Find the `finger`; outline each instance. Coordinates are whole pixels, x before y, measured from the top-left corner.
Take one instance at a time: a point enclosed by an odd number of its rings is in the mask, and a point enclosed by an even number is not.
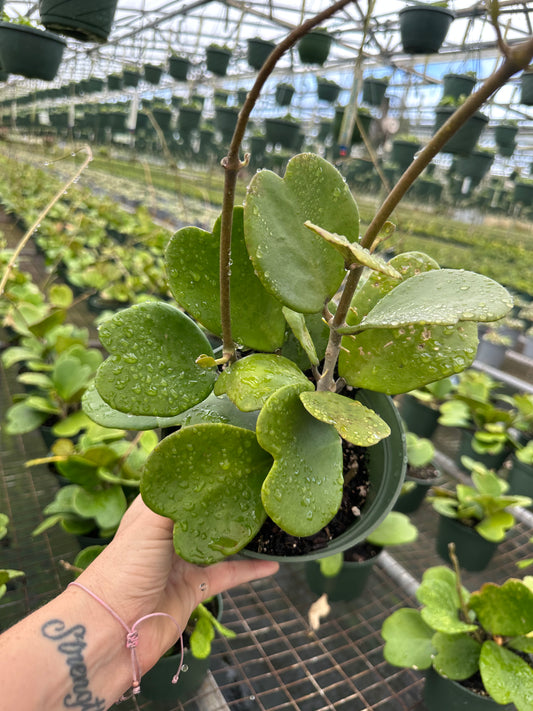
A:
[[[279,570],[279,564],[273,561],[251,560],[232,560],[215,564],[198,571],[202,573],[202,580],[199,584],[199,589],[203,599],[250,581],[273,575]],[[201,584],[205,582],[205,586]]]

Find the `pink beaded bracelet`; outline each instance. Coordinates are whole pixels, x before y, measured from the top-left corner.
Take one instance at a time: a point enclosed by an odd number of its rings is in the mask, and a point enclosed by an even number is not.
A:
[[[172,620],[178,630],[181,650],[181,654],[177,672],[172,678],[172,683],[177,683],[182,667],[184,654],[182,630],[175,618],[168,614],[161,612],[157,612],[146,615],[138,619],[130,628],[120,616],[106,603],[93,592],[77,581],[69,583],[69,586],[76,586],[82,589],[105,608],[122,626],[126,631],[126,648],[130,649],[132,666],[132,689],[130,697],[124,694],[118,699],[117,703],[127,699],[136,694],[140,693],[140,687],[141,671],[136,652],[139,637],[137,629],[138,625],[145,620],[153,617],[160,616],[166,617]]]

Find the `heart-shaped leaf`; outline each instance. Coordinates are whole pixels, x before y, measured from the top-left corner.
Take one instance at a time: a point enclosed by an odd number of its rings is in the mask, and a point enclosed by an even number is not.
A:
[[[480,671],[485,689],[494,701],[499,704],[506,704],[513,703],[519,711],[530,711],[533,706],[533,669],[526,661],[510,651],[490,640],[483,643],[480,658]]]
[[[510,579],[500,586],[490,583],[484,584],[479,591],[472,593],[469,604],[474,611],[482,627],[493,635],[506,636],[516,636],[525,635],[533,630],[533,592],[518,579]]]
[[[515,520],[512,514],[507,511],[496,511],[496,512],[484,518],[480,523],[475,526],[476,531],[487,540],[495,542],[500,542],[504,540],[507,532],[514,525]]]
[[[214,391],[216,395],[226,394],[239,409],[245,412],[259,410],[270,396],[280,388],[292,384],[298,384],[313,390],[312,384],[295,364],[282,356],[267,354],[254,354],[237,361],[225,370],[217,380]]]
[[[504,287],[484,275],[462,270],[441,269],[422,273],[403,281],[395,288],[384,296],[362,320],[359,325],[338,329],[342,333],[353,333],[370,328],[386,329],[404,327],[414,324],[425,325],[432,324],[448,326],[467,321],[483,322],[499,320],[513,307],[513,299]]]
[[[374,545],[379,546],[401,545],[406,543],[413,542],[418,537],[418,530],[410,521],[409,516],[397,511],[391,511],[377,527],[368,535],[366,540]]]
[[[343,235],[339,235],[328,231],[313,223],[308,220],[303,224],[335,247],[343,257],[347,267],[353,264],[359,264],[398,280],[402,277],[391,264],[387,262],[381,257],[373,254],[368,250],[363,247],[357,242],[351,242]]]
[[[256,272],[266,288],[284,304],[295,311],[310,313],[321,311],[325,302],[335,294],[345,274],[344,260],[334,247],[303,226],[306,220],[356,241],[359,237],[359,216],[357,206],[349,189],[339,172],[328,162],[316,155],[305,153],[296,156],[289,161],[284,179],[267,169],[256,173],[249,186],[244,209],[244,223],[246,243]]]
[[[462,371],[474,361],[478,343],[477,324],[465,322],[455,326],[414,326],[366,331],[351,337],[343,337],[342,342],[343,349],[339,357],[339,374],[353,387],[362,387],[392,395],[402,393]]]
[[[263,485],[262,500],[267,513],[278,526],[293,536],[306,536],[314,534],[328,523],[336,513],[341,503],[343,486],[343,465],[341,440],[333,427],[312,417],[304,407],[299,397],[306,385],[288,385],[278,390],[268,399],[260,413],[257,423],[257,436],[259,444],[274,457],[274,464]]]
[[[68,402],[84,387],[86,382],[93,372],[90,366],[81,364],[79,360],[73,357],[64,357],[57,361],[52,372],[52,379],[59,397],[63,400]]]
[[[9,407],[6,413],[6,419],[5,432],[8,434],[23,434],[34,430],[44,423],[49,416],[46,412],[40,412],[30,407],[24,402],[19,402]]]
[[[127,504],[123,489],[119,486],[112,486],[104,490],[92,492],[80,487],[75,492],[73,503],[74,510],[81,516],[88,518],[94,518],[98,526],[102,529],[112,529],[118,526],[122,517],[126,510]]]
[[[456,634],[476,630],[476,625],[467,623],[461,620],[459,616],[460,603],[456,588],[456,577],[454,572],[444,566],[435,566],[425,571],[421,584],[417,590],[416,595],[420,602],[426,606],[421,611],[421,615],[425,622],[434,630],[449,634]],[[463,598],[467,603],[470,595],[463,587]]]
[[[442,677],[458,680],[465,680],[477,672],[479,668],[479,659],[481,648],[481,644],[467,634],[459,634],[449,635],[437,631],[431,642],[437,651],[433,661],[433,667]]]
[[[261,500],[261,486],[272,464],[272,458],[258,444],[254,433],[246,429],[224,424],[199,424],[185,427],[162,440],[147,458],[141,484],[141,493],[148,506],[158,513],[174,520],[174,544],[177,554],[192,563],[209,564],[241,550],[258,532],[266,517]]]
[[[181,228],[171,239],[166,250],[166,260],[169,286],[178,303],[189,313],[214,334],[221,335],[219,258],[221,221],[218,217],[212,233],[196,227]],[[285,325],[280,303],[267,292],[256,275],[249,258],[244,239],[243,218],[243,207],[234,207],[231,243],[231,267],[230,300],[232,335],[236,342],[257,350],[272,351],[280,347],[284,339]]]
[[[215,369],[202,368],[195,361],[200,354],[214,355],[209,341],[192,320],[179,310],[167,304],[159,302],[146,302],[117,313],[100,326],[100,339],[111,355],[98,369],[96,377],[96,386],[101,397],[114,409],[137,415],[150,415],[166,417],[180,413],[203,400],[212,389],[216,374]]]
[[[403,608],[394,612],[384,621],[381,631],[382,636],[386,642],[383,652],[385,659],[391,664],[402,667],[409,667],[419,669],[428,669],[432,664],[432,656],[435,651],[432,642],[434,632],[422,619],[418,610]]]
[[[307,411],[317,419],[327,423],[333,425],[342,438],[353,444],[366,447],[375,444],[384,438],[390,435],[390,427],[383,421],[379,415],[356,400],[331,392],[304,392],[299,396]]]

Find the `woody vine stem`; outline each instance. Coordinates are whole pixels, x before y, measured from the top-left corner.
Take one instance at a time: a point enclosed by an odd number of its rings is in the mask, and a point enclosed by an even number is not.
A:
[[[293,30],[272,52],[263,65],[242,107],[227,155],[222,161],[225,172],[220,241],[220,296],[223,345],[223,362],[231,362],[235,357],[235,346],[231,335],[230,312],[230,280],[232,216],[235,199],[235,188],[238,174],[241,168],[247,165],[247,155],[244,162],[240,161],[239,152],[248,120],[263,86],[283,54],[312,29],[347,5],[352,0],[340,0]],[[533,61],[533,37],[512,47],[502,44],[501,36],[498,32],[497,14],[494,10],[495,0],[488,0],[490,18],[497,32],[498,42],[503,55],[503,61],[493,74],[488,77],[481,87],[466,100],[448,119],[419,153],[388,195],[373,219],[361,241],[363,247],[370,249],[396,207],[417,178],[447,142],[482,105],[516,73],[526,68]],[[317,384],[318,390],[334,390],[335,386],[333,374],[340,350],[342,336],[337,331],[344,323],[354,294],[362,273],[363,267],[355,267],[349,273],[335,315],[329,320],[330,334],[321,375]]]

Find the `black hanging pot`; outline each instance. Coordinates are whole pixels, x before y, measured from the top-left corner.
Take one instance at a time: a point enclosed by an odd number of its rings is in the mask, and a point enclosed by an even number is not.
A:
[[[187,58],[176,56],[170,56],[168,62],[168,72],[171,77],[177,81],[186,81],[187,79],[188,72],[190,68],[190,62]]]
[[[123,83],[124,87],[129,87],[133,88],[137,87],[140,80],[140,74],[137,70],[133,70],[123,69]]]
[[[450,25],[454,18],[454,13],[443,7],[428,5],[413,5],[400,9],[400,31],[403,50],[409,54],[428,54],[438,52],[443,43]]]
[[[450,73],[443,76],[443,96],[447,97],[451,97],[457,100],[462,96],[467,97],[471,94],[476,82],[475,78],[468,75]]]
[[[107,84],[110,91],[118,91],[122,89],[123,85],[123,77],[117,74],[107,76]]]
[[[459,158],[457,162],[457,171],[460,176],[469,177],[479,182],[486,174],[489,170],[494,160],[494,154],[480,150],[474,150],[467,156]]]
[[[405,171],[412,162],[417,151],[421,148],[421,144],[416,142],[403,139],[402,138],[393,140],[392,151],[392,161],[399,166],[401,171]]]
[[[334,103],[337,99],[342,88],[336,82],[323,79],[317,79],[317,93],[319,100],[326,101],[330,103]]]
[[[524,71],[521,76],[521,80],[520,84],[521,90],[521,95],[520,102],[522,105],[533,106],[533,71]]]
[[[316,64],[323,65],[328,57],[331,45],[332,39],[331,35],[324,29],[318,28],[312,30],[301,39],[298,44],[298,52],[301,62],[305,64]]]
[[[66,43],[64,39],[51,32],[30,27],[7,22],[0,22],[0,64],[5,72],[43,80],[50,81],[56,76],[63,54]]]
[[[373,106],[381,106],[388,86],[388,81],[383,79],[373,77],[369,77],[363,80],[363,97],[362,95],[363,102]]]
[[[237,122],[239,113],[239,109],[235,107],[218,106],[215,110],[215,126],[222,134],[225,139],[231,138],[235,129]]]
[[[442,149],[443,152],[459,155],[469,155],[477,144],[480,136],[489,121],[488,117],[478,111],[466,121],[446,143]],[[435,115],[434,134],[439,129],[454,112],[455,108],[451,106],[438,106],[435,111]]]
[[[185,133],[185,134],[197,129],[199,126],[201,118],[201,110],[197,108],[185,106],[182,106],[179,111],[177,127],[180,134]]]
[[[265,121],[265,131],[267,141],[274,144],[279,144],[283,147],[289,149],[294,148],[298,139],[300,130],[300,124],[289,119],[277,118],[267,118]]]
[[[515,202],[518,202],[528,206],[533,204],[533,183],[517,181],[514,186],[513,198]]]
[[[39,12],[42,24],[51,31],[66,35],[82,41],[102,43],[106,41],[111,30],[118,0],[62,0],[39,0]]]
[[[258,71],[262,66],[272,51],[276,46],[276,42],[265,40],[257,37],[248,39],[247,44],[247,60],[249,65]]]
[[[144,79],[149,83],[153,85],[158,85],[160,81],[162,74],[162,68],[158,66],[151,64],[144,64]]]
[[[332,129],[334,139],[338,142],[345,107],[340,107],[335,110],[335,115],[333,120]],[[358,120],[362,127],[366,135],[368,135],[373,116],[362,109],[357,113]],[[351,141],[351,145],[360,144],[363,140],[357,121],[355,122],[352,132]]]
[[[162,131],[168,131],[170,127],[171,117],[172,117],[171,110],[167,108],[156,108],[152,110],[152,113],[156,122],[159,126]]]
[[[507,124],[500,124],[495,127],[495,141],[499,148],[508,148],[515,145],[515,138],[518,131],[518,126],[515,126]]]
[[[210,46],[206,50],[206,61],[207,69],[217,76],[226,76],[228,66],[232,53],[230,49],[224,47]]]
[[[295,90],[293,86],[289,84],[285,83],[280,83],[276,86],[275,99],[277,104],[281,106],[286,106],[290,105]]]

